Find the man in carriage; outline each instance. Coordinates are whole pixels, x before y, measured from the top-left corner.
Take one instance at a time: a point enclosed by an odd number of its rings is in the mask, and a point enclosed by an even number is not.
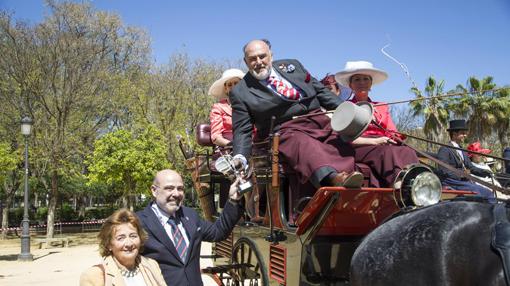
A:
[[[454,189],[472,191],[481,196],[486,198],[493,199],[494,195],[490,190],[473,182],[468,179],[471,173],[478,176],[485,177],[491,176],[491,172],[474,166],[466,152],[443,146],[438,150],[438,159],[459,170],[461,170],[467,175],[462,177],[442,166],[439,166],[437,173],[441,180],[442,184],[450,187]],[[461,145],[467,136],[468,130],[467,123],[463,118],[449,121],[449,127],[447,130],[450,136],[450,140],[449,144],[453,147],[461,148]]]
[[[234,137],[233,141],[235,160],[246,165],[252,150],[252,126],[255,125],[258,131],[257,136],[262,139],[268,136],[270,132],[277,131],[280,135],[280,144],[279,151],[288,168],[294,172],[300,184],[311,182],[314,187],[329,186],[360,187],[364,176],[356,170],[353,154],[353,150],[351,146],[337,138],[329,124],[330,118],[323,114],[314,115],[321,112],[321,107],[330,110],[336,108],[342,101],[313,77],[307,71],[298,60],[272,60],[272,53],[267,42],[262,40],[252,40],[244,46],[244,61],[250,70],[229,94],[233,110],[233,123]],[[292,120],[292,117],[305,114],[312,116]],[[272,125],[271,117],[275,118]],[[273,124],[274,130],[269,129]]]

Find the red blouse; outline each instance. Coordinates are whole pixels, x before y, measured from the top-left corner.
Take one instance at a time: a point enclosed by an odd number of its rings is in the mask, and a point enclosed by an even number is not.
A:
[[[392,119],[390,114],[388,105],[379,105],[374,107],[374,118],[381,126],[387,130],[392,131],[398,131]],[[392,135],[396,136],[402,140],[406,138],[404,135],[394,133],[385,131],[380,128],[373,123],[370,123],[368,127],[361,136],[364,137],[380,137],[384,136],[392,138]],[[369,97],[367,101],[375,105],[381,102],[373,102]],[[355,98],[348,100],[354,103],[359,102]]]
[[[221,99],[220,102],[214,104],[211,110],[210,115],[211,137],[213,143],[220,135],[228,140],[232,140],[233,135],[232,134],[232,110],[231,106],[227,100],[228,99]]]

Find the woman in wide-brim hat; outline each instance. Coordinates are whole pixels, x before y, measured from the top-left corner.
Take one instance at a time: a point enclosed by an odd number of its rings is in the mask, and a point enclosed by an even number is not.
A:
[[[228,98],[228,94],[237,83],[244,77],[245,73],[238,69],[229,69],[224,71],[220,79],[216,80],[210,87],[208,94],[220,100],[213,105],[210,114],[211,135],[211,139],[214,144],[221,147],[225,147],[231,143],[233,137],[232,128],[232,109]]]
[[[369,165],[377,180],[371,180],[372,185],[376,187],[387,186],[391,186],[399,172],[406,166],[413,163],[417,163],[418,159],[415,151],[408,147],[398,144],[397,140],[402,140],[406,138],[403,135],[394,133],[397,129],[392,119],[387,105],[378,105],[374,107],[374,116],[372,121],[361,135],[351,142],[355,150],[355,160]],[[381,102],[374,102],[369,96],[372,86],[383,82],[389,77],[385,71],[375,68],[372,63],[365,61],[348,61],[343,70],[335,74],[335,79],[339,84],[350,87],[352,92],[350,101],[354,103],[361,102],[368,102],[375,105]]]

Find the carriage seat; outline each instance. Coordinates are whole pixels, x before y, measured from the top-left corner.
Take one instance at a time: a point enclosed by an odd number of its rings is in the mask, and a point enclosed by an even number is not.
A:
[[[215,146],[212,141],[211,136],[211,131],[210,124],[198,124],[196,128],[196,138],[197,142],[200,146],[207,147],[213,147]]]

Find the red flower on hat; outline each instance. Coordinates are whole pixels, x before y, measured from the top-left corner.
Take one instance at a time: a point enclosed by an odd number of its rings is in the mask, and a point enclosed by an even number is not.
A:
[[[311,79],[311,75],[308,73],[306,74],[305,83],[309,83]]]

